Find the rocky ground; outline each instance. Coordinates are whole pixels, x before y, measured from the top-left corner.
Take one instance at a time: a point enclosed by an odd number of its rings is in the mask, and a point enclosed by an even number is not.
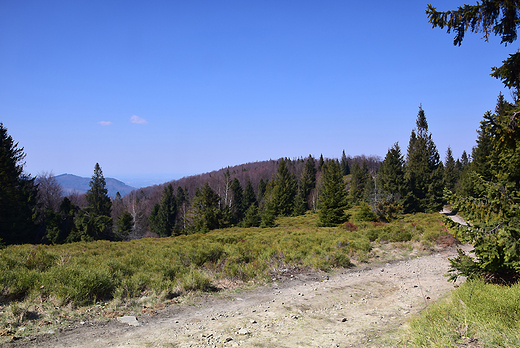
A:
[[[448,258],[456,255],[456,247],[452,245],[438,246],[429,255],[368,265],[359,265],[355,268],[342,270],[332,274],[286,270],[279,279],[270,284],[250,290],[223,291],[217,294],[205,295],[180,303],[146,310],[132,322],[126,323],[114,319],[78,323],[72,327],[54,333],[21,339],[3,344],[7,347],[340,347],[378,347],[399,345],[399,329],[411,315],[422,310],[452,289],[455,285],[447,282],[445,275],[449,267]]]

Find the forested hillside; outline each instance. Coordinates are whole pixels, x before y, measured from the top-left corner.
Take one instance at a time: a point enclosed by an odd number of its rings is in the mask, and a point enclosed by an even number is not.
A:
[[[20,206],[15,212],[2,207],[2,239],[4,243],[58,243],[103,239],[124,240],[148,237],[163,237],[204,232],[231,226],[254,227],[272,227],[279,216],[298,216],[310,211],[319,214],[319,226],[334,226],[350,220],[344,211],[353,206],[360,206],[361,218],[367,221],[393,221],[402,213],[439,211],[444,203],[443,188],[457,190],[462,186],[460,178],[470,161],[465,152],[460,160],[455,160],[447,148],[446,165],[442,163],[430,132],[424,110],[420,107],[417,116],[416,126],[412,131],[405,156],[397,143],[390,147],[384,161],[376,156],[348,156],[344,150],[339,158],[305,157],[254,162],[231,167],[133,191],[124,197],[119,194],[112,198],[108,195],[107,184],[100,165],[96,164],[86,195],[74,194],[64,197],[57,179],[46,175],[33,179],[23,174],[23,150],[8,134],[6,128],[2,125],[2,144],[5,167],[2,171],[3,180],[12,184],[3,186],[2,196]],[[15,223],[15,217],[25,224]]]

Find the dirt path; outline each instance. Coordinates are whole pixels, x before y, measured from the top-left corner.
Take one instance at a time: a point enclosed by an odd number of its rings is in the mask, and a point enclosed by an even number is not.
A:
[[[456,248],[451,246],[427,256],[368,267],[364,269],[357,268],[330,275],[311,273],[298,274],[252,291],[232,292],[200,298],[189,304],[170,305],[154,316],[142,315],[138,317],[139,326],[132,326],[113,320],[103,323],[85,323],[69,330],[55,334],[37,337],[28,342],[17,341],[5,345],[11,347],[235,347],[372,347],[394,346],[399,328],[411,314],[418,312],[453,288],[453,284],[447,282],[444,276],[449,267],[448,258],[456,255]]]

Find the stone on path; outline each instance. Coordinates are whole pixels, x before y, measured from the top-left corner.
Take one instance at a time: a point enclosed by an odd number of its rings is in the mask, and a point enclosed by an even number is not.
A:
[[[117,319],[119,322],[127,324],[133,326],[138,326],[140,325],[135,316],[123,316],[121,317],[117,317]]]

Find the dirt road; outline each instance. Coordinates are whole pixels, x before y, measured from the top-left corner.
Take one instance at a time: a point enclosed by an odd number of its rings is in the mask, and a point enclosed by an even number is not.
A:
[[[21,340],[6,344],[7,347],[237,347],[365,347],[395,346],[399,327],[413,314],[423,309],[453,288],[454,284],[447,282],[444,276],[449,267],[448,258],[456,255],[456,248],[452,246],[434,252],[430,255],[411,259],[355,268],[330,275],[315,273],[287,273],[281,280],[251,291],[226,292],[216,295],[208,295],[180,304],[171,305],[151,316],[144,314],[137,317],[138,326],[133,326],[113,320],[106,322],[80,323],[70,330],[37,337],[29,341]]]

